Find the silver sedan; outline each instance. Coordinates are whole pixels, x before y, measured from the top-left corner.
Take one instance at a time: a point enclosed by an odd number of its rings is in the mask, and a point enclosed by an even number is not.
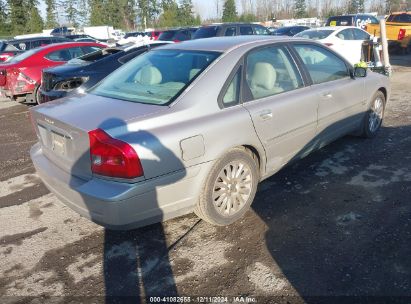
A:
[[[242,217],[252,204],[259,182],[269,177],[286,165],[346,134],[353,134],[369,137],[375,136],[380,128],[390,91],[389,78],[362,68],[354,68],[343,58],[325,46],[310,40],[282,37],[242,36],[197,40],[162,47],[140,56],[114,72],[85,94],[70,97],[32,108],[31,115],[39,141],[31,150],[31,157],[39,175],[50,190],[72,209],[98,223],[112,229],[128,229],[164,220],[192,212],[214,225],[227,225]]]

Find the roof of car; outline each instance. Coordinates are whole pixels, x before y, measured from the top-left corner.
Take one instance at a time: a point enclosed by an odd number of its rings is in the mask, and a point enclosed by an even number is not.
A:
[[[261,42],[261,45],[268,41],[276,42],[293,40],[293,37],[272,36],[268,35],[247,35],[245,36],[216,37],[211,38],[191,40],[185,41],[181,43],[173,44],[161,47],[164,49],[171,49],[188,50],[207,51],[211,51],[224,52],[229,50],[233,48],[248,44],[254,42],[256,43]]]
[[[320,30],[334,30],[332,31],[347,29],[349,29],[358,28],[354,26],[325,26],[323,27],[314,28],[308,29],[313,31]]]

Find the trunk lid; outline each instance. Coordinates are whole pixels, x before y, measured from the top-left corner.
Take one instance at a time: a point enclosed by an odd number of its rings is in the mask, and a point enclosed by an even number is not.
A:
[[[88,132],[95,129],[100,128],[110,134],[115,129],[114,134],[127,133],[127,121],[139,119],[166,109],[168,107],[161,106],[140,104],[88,94],[83,96],[77,95],[69,98],[65,98],[41,105],[30,109],[33,123],[45,156],[56,165],[68,173],[87,180],[92,177],[89,146],[89,137]]]

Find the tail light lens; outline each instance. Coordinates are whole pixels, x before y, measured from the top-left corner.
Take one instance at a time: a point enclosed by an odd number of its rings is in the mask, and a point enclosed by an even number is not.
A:
[[[3,62],[14,56],[14,54],[12,53],[2,53],[4,54],[0,54],[0,62]]]
[[[19,72],[18,77],[18,79],[25,79],[23,80],[31,84],[35,84],[37,82],[22,72]]]
[[[90,147],[91,169],[93,173],[105,176],[131,179],[132,178],[143,176],[143,169],[139,158],[135,150],[127,143],[113,138],[101,129],[97,129],[89,132]]]
[[[398,35],[397,40],[403,40],[405,38],[406,30],[407,29],[400,29]]]
[[[6,84],[6,79],[7,73],[6,75],[6,70],[0,70],[0,86],[5,86]]]

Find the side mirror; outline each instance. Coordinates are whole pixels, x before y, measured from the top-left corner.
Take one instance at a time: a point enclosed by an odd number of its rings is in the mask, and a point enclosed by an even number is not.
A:
[[[367,69],[362,67],[355,67],[354,72],[354,76],[355,78],[360,77],[366,77],[367,75]]]

